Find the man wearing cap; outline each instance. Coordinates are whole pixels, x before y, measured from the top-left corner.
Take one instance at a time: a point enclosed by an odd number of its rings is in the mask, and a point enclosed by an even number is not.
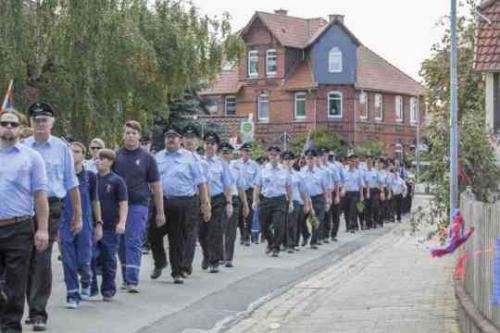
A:
[[[209,174],[209,191],[211,198],[212,213],[209,221],[202,224],[200,228],[200,241],[203,252],[203,256],[202,269],[210,268],[210,273],[218,273],[219,262],[223,259],[223,253],[221,253],[223,248],[223,228],[225,220],[232,217],[233,212],[232,191],[231,187],[233,182],[230,170],[228,165],[223,159],[216,155],[220,140],[217,134],[213,132],[207,132],[204,137],[205,160],[208,164]]]
[[[55,121],[53,108],[47,103],[34,103],[28,109],[34,131],[34,135],[24,141],[25,145],[39,152],[45,162],[48,181],[49,221],[49,245],[44,252],[34,251],[30,266],[29,277],[27,287],[27,302],[29,306],[29,316],[27,323],[32,324],[35,331],[45,331],[48,316],[46,310],[47,303],[51,293],[52,281],[52,271],[51,266],[52,244],[56,240],[59,229],[60,219],[63,208],[63,199],[69,195],[73,209],[70,225],[73,233],[78,234],[82,227],[82,220],[80,196],[78,187],[79,183],[76,174],[72,154],[67,144],[63,140],[50,135]]]
[[[120,235],[119,254],[122,270],[122,276],[123,280],[122,289],[126,289],[130,293],[138,293],[139,276],[144,239],[150,199],[152,194],[156,211],[156,217],[155,222],[157,226],[165,225],[165,218],[163,206],[163,197],[157,163],[152,155],[140,147],[140,141],[142,127],[137,121],[131,120],[125,123],[123,130],[124,147],[117,151],[113,171],[124,179],[127,186],[128,197],[129,201],[125,233]]]
[[[233,212],[232,216],[225,221],[224,236],[224,255],[225,267],[233,267],[234,248],[239,217],[240,205],[243,205],[242,210],[244,216],[248,218],[249,211],[248,200],[247,202],[246,194],[241,185],[242,181],[241,173],[238,164],[230,159],[234,149],[232,145],[228,143],[222,143],[219,148],[225,161],[229,164],[229,168],[232,178],[232,192]]]
[[[380,172],[374,167],[373,163],[373,159],[370,155],[367,160],[367,169],[364,173],[364,180],[366,185],[366,189],[367,197],[365,198],[366,206],[366,212],[365,216],[368,229],[369,228],[377,228],[377,226],[381,226],[381,193],[384,189],[384,182],[380,175]]]
[[[336,176],[337,178],[337,185],[335,189],[334,193],[332,193],[332,204],[331,209],[332,221],[331,240],[335,242],[338,241],[337,237],[340,224],[340,217],[342,210],[342,205],[343,201],[340,195],[344,181],[344,168],[341,162],[335,160],[336,154],[332,149],[329,154],[328,159],[330,167]]]
[[[242,179],[242,186],[246,194],[247,204],[250,209],[253,205],[253,187],[259,175],[260,167],[258,163],[251,159],[252,145],[247,142],[242,145],[239,150],[240,152],[240,158],[234,162],[240,171]],[[246,218],[243,212],[243,207],[241,205],[239,215],[239,223],[241,243],[249,247],[251,238],[251,229],[254,211],[252,208]],[[257,239],[252,239],[252,241],[257,242]]]
[[[194,226],[198,218],[199,210],[199,202],[195,196],[198,189],[202,202],[207,202],[206,194],[202,189],[202,185],[205,181],[198,163],[193,154],[181,147],[181,131],[175,126],[171,126],[165,133],[165,148],[154,155],[158,165],[164,197],[164,208],[168,223],[162,226],[152,225],[150,236],[151,246],[154,263],[154,270],[151,276],[154,280],[161,275],[161,271],[166,267],[167,261],[163,241],[163,236],[168,235],[169,247],[169,257],[171,264],[171,275],[177,285],[184,283],[183,277],[185,261],[185,249],[186,235],[193,233]]]
[[[321,154],[320,161],[320,166],[325,172],[329,178],[330,186],[329,199],[330,197],[329,205],[326,207],[325,218],[323,222],[323,226],[320,230],[321,234],[320,236],[324,243],[329,243],[330,232],[332,235],[332,240],[336,240],[338,230],[338,226],[333,219],[334,206],[340,202],[340,195],[339,191],[340,179],[339,173],[335,165],[329,162],[328,159],[329,149],[325,147],[320,149]]]
[[[185,277],[192,274],[192,265],[194,260],[196,245],[199,235],[200,223],[210,220],[211,210],[210,197],[208,193],[208,181],[209,177],[208,164],[197,151],[198,147],[198,141],[199,133],[196,127],[191,124],[184,127],[182,134],[183,134],[182,142],[185,149],[192,153],[203,176],[204,181],[196,192],[195,199],[198,206],[196,210],[200,212],[193,223],[193,227],[188,234],[185,235],[184,246],[184,251],[183,276]]]
[[[253,196],[254,200],[253,207],[255,209],[260,208],[259,218],[262,226],[262,231],[264,236],[268,243],[266,253],[272,253],[272,257],[278,257],[284,234],[285,214],[293,209],[293,203],[291,200],[287,208],[287,198],[292,199],[293,197],[291,174],[286,168],[279,164],[280,154],[280,148],[276,146],[272,146],[267,149],[270,162],[262,168],[261,172],[255,184],[254,192]],[[262,193],[262,202],[259,200]]]
[[[348,231],[354,233],[358,228],[357,220],[358,212],[358,203],[364,201],[363,189],[365,185],[363,177],[362,172],[356,168],[357,158],[356,154],[349,157],[349,166],[347,170],[344,174],[345,182],[343,190],[345,193],[345,201],[346,208],[345,212],[346,216],[346,220],[348,223]]]
[[[396,218],[397,222],[401,223],[402,209],[402,203],[403,197],[405,197],[407,193],[407,187],[406,183],[402,177],[401,179],[400,173],[396,169],[392,169],[393,181],[391,185],[391,189],[393,194],[394,206],[394,213],[396,214]]]
[[[47,198],[48,182],[44,161],[38,152],[20,143],[20,116],[15,110],[0,113],[0,255],[2,259],[2,274],[4,278],[4,288],[1,292],[2,296],[2,303],[0,307],[0,332],[22,332],[21,320],[24,312],[25,296],[28,277],[28,271],[34,246],[37,252],[43,253],[49,244],[48,225],[49,207]],[[33,217],[36,210],[36,233],[34,233]]]
[[[305,152],[306,162],[306,166],[302,168],[301,172],[306,180],[306,190],[312,205],[313,213],[321,225],[321,221],[324,221],[326,211],[326,207],[330,199],[330,184],[328,180],[324,175],[324,172],[317,167],[318,161],[317,151],[314,149],[309,149]],[[310,244],[312,249],[317,249],[319,234],[319,226],[314,228],[313,227],[311,240]]]

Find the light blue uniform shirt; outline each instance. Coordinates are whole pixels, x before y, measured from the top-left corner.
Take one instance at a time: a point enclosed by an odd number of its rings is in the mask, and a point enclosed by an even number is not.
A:
[[[256,186],[260,186],[262,195],[267,198],[272,198],[281,196],[287,194],[287,187],[292,185],[292,179],[291,174],[288,169],[280,165],[273,167],[271,163],[267,163],[260,171],[260,174],[256,182]]]
[[[334,184],[334,180],[332,176],[331,172],[327,165],[326,165],[323,164],[318,167],[323,174],[323,176],[326,180],[328,185],[327,186],[328,190],[330,190],[333,188]]]
[[[332,190],[333,190],[335,186],[339,185],[340,187],[341,183],[341,180],[337,166],[333,163],[329,163],[328,162],[327,167],[331,175],[332,183]]]
[[[204,182],[208,182],[210,175],[209,176],[208,164],[202,156],[201,156],[196,152],[192,152],[193,156],[194,154],[195,159],[198,163],[198,165],[201,170],[200,170],[204,179]]]
[[[34,192],[39,190],[48,191],[48,181],[46,173],[45,164],[40,154],[32,149],[21,144],[18,144],[12,147],[0,149],[0,219],[5,219],[17,217],[34,216]]]
[[[226,188],[231,186],[233,181],[229,167],[227,163],[221,158],[217,156],[209,157],[204,156],[204,160],[208,163],[209,177],[209,187],[210,193],[212,197],[220,194],[225,192]]]
[[[339,179],[339,185],[342,187],[345,181],[343,172],[344,168],[344,166],[338,161],[334,161],[333,163],[335,166],[337,170],[337,172]]]
[[[34,137],[27,138],[24,142],[25,145],[39,152],[45,163],[48,181],[48,197],[56,197],[60,199],[64,198],[69,190],[78,186],[79,185],[74,166],[74,161],[69,147],[64,141],[51,135],[45,143],[39,144],[35,142]]]
[[[301,171],[302,175],[305,179],[306,191],[309,197],[320,195],[328,191],[330,189],[328,188],[329,184],[323,175],[322,171],[316,167],[313,167],[311,171],[308,166],[304,166]]]
[[[261,169],[258,163],[250,159],[244,163],[243,159],[237,159],[234,163],[238,165],[241,173],[241,181],[242,187],[245,191],[254,186],[259,177],[260,169]]]
[[[193,196],[196,194],[198,186],[204,182],[204,178],[201,172],[201,169],[193,154],[185,149],[181,149],[170,153],[166,150],[162,150],[155,155],[160,175],[163,192],[166,198],[182,196]]]
[[[345,191],[350,192],[359,192],[365,186],[363,176],[363,172],[357,169],[347,169],[344,174],[345,176],[345,186],[344,184]]]
[[[380,188],[381,184],[379,177],[379,173],[376,169],[372,168],[371,170],[366,170],[364,173],[364,179],[366,186],[370,188],[371,189]]]
[[[394,180],[391,185],[391,189],[392,189],[394,195],[403,194],[403,196],[405,196],[407,191],[407,186],[405,182],[401,177],[395,175]]]
[[[234,196],[238,196],[239,194],[239,188],[242,188],[242,181],[241,172],[239,166],[236,162],[235,160],[229,162],[229,169],[231,173],[232,179],[232,195]]]
[[[391,173],[387,171],[384,171],[385,175],[385,185],[388,189],[392,189],[392,185],[395,180],[395,176]]]
[[[304,204],[302,198],[301,193],[306,193],[306,189],[305,180],[301,172],[294,170],[291,171],[292,189],[293,191],[292,200],[298,202],[302,205]]]

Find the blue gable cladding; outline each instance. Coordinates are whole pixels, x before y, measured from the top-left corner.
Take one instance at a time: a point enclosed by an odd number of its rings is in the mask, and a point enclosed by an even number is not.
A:
[[[311,54],[313,59],[315,80],[320,84],[354,84],[356,81],[357,55],[357,45],[345,31],[338,25],[334,24],[323,33],[313,46]],[[343,70],[341,73],[330,73],[328,70],[328,62],[329,52],[334,46],[341,50],[342,54]]]

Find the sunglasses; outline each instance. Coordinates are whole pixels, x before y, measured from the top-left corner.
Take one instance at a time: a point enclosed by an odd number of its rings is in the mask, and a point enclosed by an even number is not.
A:
[[[8,127],[9,125],[13,128],[17,128],[21,125],[17,122],[3,121],[1,121],[0,124],[1,127]]]
[[[91,150],[95,150],[102,149],[102,147],[98,147],[94,146],[95,147],[90,147]]]

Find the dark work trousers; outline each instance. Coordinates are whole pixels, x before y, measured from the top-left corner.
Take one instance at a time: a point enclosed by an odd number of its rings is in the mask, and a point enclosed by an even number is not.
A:
[[[391,202],[389,199],[390,190],[386,189],[384,189],[385,200],[382,203],[382,216],[383,220],[388,221],[390,217],[391,213]]]
[[[332,225],[332,213],[331,206],[329,207],[325,207],[325,211],[324,218],[320,221],[320,225],[319,234],[318,233],[319,240],[328,239],[329,237],[330,232],[332,228],[331,223]]]
[[[223,230],[224,222],[226,218],[226,214],[225,210],[226,206],[226,199],[224,194],[219,194],[212,197],[211,200],[212,214],[209,222],[203,222],[200,226],[200,231],[199,235],[200,239],[200,243],[202,248],[204,260],[212,266],[218,266],[219,262],[223,256],[221,252],[223,247]]]
[[[32,252],[26,292],[28,307],[29,305],[29,317],[34,321],[41,320],[46,323],[48,317],[46,309],[48,300],[51,294],[52,282],[52,276],[51,261],[53,244],[57,237],[60,223],[60,219],[64,208],[63,201],[56,198],[49,198],[49,243],[48,247],[45,251],[41,252],[34,250]]]
[[[251,187],[245,191],[247,199],[248,206],[250,210],[249,215],[245,218],[242,211],[243,205],[240,205],[240,210],[233,213],[239,215],[239,225],[241,241],[244,242],[250,241],[251,235],[252,235],[251,230],[252,223],[253,217],[253,211],[252,207],[253,201],[253,188]],[[254,239],[251,240],[255,241]]]
[[[176,277],[181,276],[184,260],[184,246],[187,236],[191,233],[198,218],[196,198],[184,196],[185,197],[171,197],[164,200],[164,207],[166,219],[166,224],[158,228],[155,223],[151,225],[150,232],[150,239],[151,247],[155,268],[161,269],[167,267],[167,258],[164,246],[164,236],[168,234],[169,249],[169,256],[171,264],[171,276]]]
[[[402,209],[402,203],[403,195],[401,194],[397,194],[393,196],[394,202],[395,211],[396,215],[396,220],[399,222],[401,222]]]
[[[314,196],[311,197],[312,207],[320,224],[319,226],[315,228],[311,228],[312,230],[312,235],[310,244],[315,246],[318,242],[319,232],[321,227],[321,223],[324,219],[325,213],[325,202],[323,193],[318,195]]]
[[[183,271],[190,273],[192,272],[192,265],[194,260],[197,241],[198,241],[199,229],[200,223],[203,223],[203,217],[200,211],[200,200],[198,195],[195,195],[193,201],[193,210],[194,210],[192,219],[190,225],[193,226],[186,230],[184,242],[183,262],[182,267]]]
[[[346,193],[342,199],[341,200],[341,211],[343,212],[345,221],[346,231],[350,231],[351,230],[351,226],[349,218],[349,200],[347,197],[347,191]]]
[[[28,271],[32,254],[34,250],[34,230],[32,217],[10,226],[0,227],[0,260],[2,263],[2,272],[5,279],[3,291],[6,293],[7,299],[0,307],[0,329],[2,333],[13,333],[22,332],[21,320],[24,312],[25,296],[28,277]]]
[[[370,196],[367,202],[366,213],[367,211],[367,218],[369,226],[374,228],[375,227],[383,225],[381,208],[380,193],[381,193],[380,189],[372,188],[370,191]]]
[[[287,227],[286,238],[286,242],[285,246],[288,248],[293,248],[296,246],[297,240],[298,220],[301,207],[300,203],[297,201],[293,201],[293,211],[290,213],[288,213]]]
[[[332,239],[337,238],[340,222],[340,216],[341,210],[340,201],[339,204],[335,204],[335,200],[333,199],[332,204],[331,208],[330,208],[332,219],[331,237]],[[334,196],[331,197],[334,198],[336,197]]]
[[[300,238],[302,235],[303,240],[307,240],[311,237],[307,224],[307,217],[305,213],[304,212],[304,205],[300,204],[299,207],[297,218],[297,230],[295,240],[295,246],[299,245]]]
[[[361,229],[365,229],[366,226],[367,228],[366,215],[365,211],[359,212],[357,209],[357,215],[359,220],[359,224],[361,228]],[[365,199],[367,196],[367,191],[364,187],[362,190],[364,199],[363,202],[366,207],[366,205],[367,203]]]
[[[412,204],[413,189],[412,184],[407,182],[406,184],[407,186],[407,193],[405,197],[403,199],[403,206],[402,210],[403,214],[405,214],[410,213]]]
[[[347,215],[349,223],[349,231],[358,230],[358,226],[357,221],[358,214],[357,205],[360,199],[360,192],[358,191],[348,191],[350,192],[346,192],[345,199],[346,197]]]
[[[279,251],[284,235],[285,216],[287,212],[286,208],[286,196],[281,196],[270,198],[263,197],[261,202],[260,211],[260,216],[259,216],[262,228],[262,232],[268,244],[268,248],[274,251]]]
[[[224,233],[224,260],[227,261],[232,262],[234,255],[235,242],[236,238],[238,223],[239,219],[240,203],[240,199],[237,195],[232,197],[233,209],[233,214],[231,218],[226,219],[226,223]]]

